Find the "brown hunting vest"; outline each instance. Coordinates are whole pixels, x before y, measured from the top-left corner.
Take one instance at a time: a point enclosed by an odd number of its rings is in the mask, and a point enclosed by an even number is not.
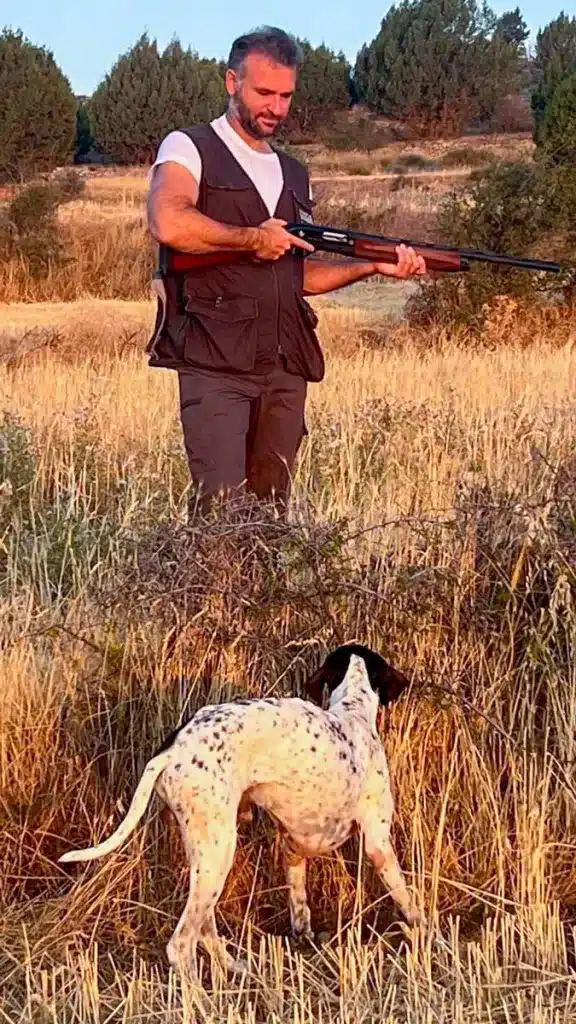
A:
[[[270,372],[282,352],[287,370],[315,383],[323,379],[324,359],[315,331],[318,318],[303,296],[303,259],[291,250],[278,260],[220,265],[162,276],[166,301],[160,298],[153,336],[148,346],[149,366],[169,368],[181,371],[203,369],[237,375]],[[203,167],[197,209],[208,217],[233,226],[256,226],[269,218],[269,213],[255,186],[225,145],[209,125],[199,125],[185,132],[199,149]],[[289,222],[310,221],[312,216],[308,171],[295,159],[278,150],[284,183],[274,216]],[[166,249],[160,246],[160,272]]]

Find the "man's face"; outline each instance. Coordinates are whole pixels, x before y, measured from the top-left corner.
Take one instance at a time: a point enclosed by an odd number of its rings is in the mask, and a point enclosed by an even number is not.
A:
[[[229,70],[226,75],[226,87],[232,102],[233,110],[245,131],[255,139],[263,139],[273,136],[288,114],[296,85],[296,70],[271,62],[267,57],[257,53],[250,53],[245,60],[242,73],[238,76],[236,72]]]

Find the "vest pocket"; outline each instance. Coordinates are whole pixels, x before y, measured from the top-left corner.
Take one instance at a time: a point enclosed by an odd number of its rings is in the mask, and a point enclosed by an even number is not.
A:
[[[184,350],[184,359],[187,364],[214,370],[249,372],[254,368],[256,359],[258,303],[255,298],[248,296],[227,297],[218,295],[208,298],[186,295],[185,308],[188,319]]]

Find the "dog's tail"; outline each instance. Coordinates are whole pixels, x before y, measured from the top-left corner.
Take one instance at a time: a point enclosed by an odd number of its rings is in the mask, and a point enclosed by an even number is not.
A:
[[[149,761],[144,770],[132,799],[129,809],[125,817],[114,833],[99,845],[81,850],[67,852],[59,858],[59,863],[65,863],[94,860],[107,855],[119,847],[127,838],[139,822],[146,809],[154,789],[157,778],[168,764],[171,758],[171,750],[166,750]]]

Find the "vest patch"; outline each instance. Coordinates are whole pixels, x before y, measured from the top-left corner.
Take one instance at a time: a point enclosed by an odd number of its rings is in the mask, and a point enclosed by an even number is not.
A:
[[[300,204],[296,203],[298,212],[299,220],[301,223],[314,224],[314,219],[312,213],[302,207]]]

